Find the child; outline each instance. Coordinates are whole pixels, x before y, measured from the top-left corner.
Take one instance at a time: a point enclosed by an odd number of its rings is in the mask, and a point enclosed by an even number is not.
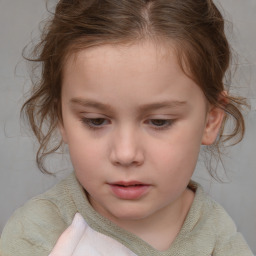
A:
[[[203,191],[201,186],[190,179],[194,171],[201,145],[215,145],[216,150],[221,142],[235,138],[242,139],[244,131],[244,122],[239,108],[243,101],[228,94],[223,85],[223,78],[229,65],[230,55],[229,45],[224,34],[224,22],[220,13],[211,0],[60,0],[53,19],[45,28],[41,43],[36,47],[37,61],[42,63],[42,77],[40,82],[34,86],[31,98],[25,103],[23,108],[40,143],[37,159],[40,169],[47,172],[43,164],[44,157],[58,149],[62,143],[67,144],[74,169],[74,173],[46,193],[36,197],[16,211],[5,227],[1,239],[1,256],[36,255],[143,255],[252,256],[250,249],[223,208],[209,198]],[[235,120],[234,132],[227,138],[223,136],[223,128],[228,115]],[[56,131],[60,131],[62,139],[58,145],[51,144],[52,139],[56,140]]]

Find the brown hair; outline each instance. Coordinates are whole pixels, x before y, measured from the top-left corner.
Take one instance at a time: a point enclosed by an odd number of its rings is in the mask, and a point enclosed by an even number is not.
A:
[[[239,109],[243,104],[243,99],[226,95],[224,100],[220,100],[221,93],[226,89],[223,82],[230,63],[231,53],[230,48],[224,32],[224,18],[211,0],[83,0],[60,0],[57,5],[52,19],[44,27],[40,43],[34,48],[33,57],[28,59],[41,64],[41,79],[33,84],[32,95],[23,105],[22,110],[28,118],[33,131],[37,138],[40,145],[37,155],[37,164],[41,171],[48,173],[43,163],[44,158],[51,153],[55,152],[62,144],[61,139],[53,143],[58,122],[62,120],[61,113],[61,94],[62,72],[65,61],[71,53],[93,46],[107,44],[118,44],[132,42],[145,39],[162,40],[171,40],[174,44],[181,67],[201,88],[210,104],[224,109],[227,115],[214,146],[215,152],[219,152],[220,143],[234,139],[233,144],[238,143],[244,136],[244,119]],[[234,118],[233,129],[230,134],[223,136],[225,122],[229,118]]]

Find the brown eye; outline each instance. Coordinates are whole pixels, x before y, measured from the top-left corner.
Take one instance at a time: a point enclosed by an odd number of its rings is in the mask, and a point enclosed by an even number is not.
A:
[[[165,126],[169,124],[170,122],[170,120],[158,119],[152,119],[151,122],[152,125],[157,126]]]
[[[97,129],[101,128],[109,123],[108,122],[106,119],[102,118],[83,118],[81,119],[82,123],[86,124],[89,128],[93,129]]]
[[[175,120],[169,119],[151,119],[147,121],[147,124],[151,126],[153,129],[158,130],[162,130],[170,128],[173,124]]]
[[[103,124],[105,120],[106,119],[101,118],[97,118],[95,119],[89,119],[91,124],[95,126],[99,126]]]

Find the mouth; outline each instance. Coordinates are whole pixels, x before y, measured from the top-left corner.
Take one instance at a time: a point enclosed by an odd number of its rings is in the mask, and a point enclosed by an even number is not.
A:
[[[136,181],[131,181],[127,182],[123,181],[118,181],[120,182],[110,183],[110,185],[125,187],[130,187],[143,186],[147,186],[148,184],[143,183]]]
[[[116,182],[107,184],[110,186],[112,192],[117,198],[127,200],[133,200],[141,198],[144,195],[149,191],[150,187],[150,185],[136,181],[131,181],[127,182],[121,181]]]

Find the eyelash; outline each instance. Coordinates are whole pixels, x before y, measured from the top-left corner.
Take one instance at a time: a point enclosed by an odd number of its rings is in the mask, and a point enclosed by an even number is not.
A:
[[[147,123],[152,124],[153,127],[153,129],[158,130],[163,130],[167,129],[171,126],[173,125],[175,120],[171,119],[151,119],[147,121]],[[162,125],[159,125],[153,124],[155,122],[162,123]]]
[[[103,126],[103,124],[100,124],[96,125],[92,123],[98,120],[99,121],[104,121],[101,123],[103,123],[107,120],[104,118],[81,118],[81,122],[86,125],[89,129],[96,130],[101,129]]]
[[[148,119],[146,123],[152,126],[153,129],[158,130],[163,130],[167,129],[174,124],[175,120],[171,119]],[[86,125],[89,129],[96,130],[98,130],[102,128],[107,124],[104,123],[108,120],[104,118],[81,118],[81,122]],[[96,121],[100,121],[100,124],[94,124],[92,123]],[[160,123],[159,122],[163,124],[158,125],[156,125],[156,122]],[[155,124],[152,123],[154,123],[155,121]]]

